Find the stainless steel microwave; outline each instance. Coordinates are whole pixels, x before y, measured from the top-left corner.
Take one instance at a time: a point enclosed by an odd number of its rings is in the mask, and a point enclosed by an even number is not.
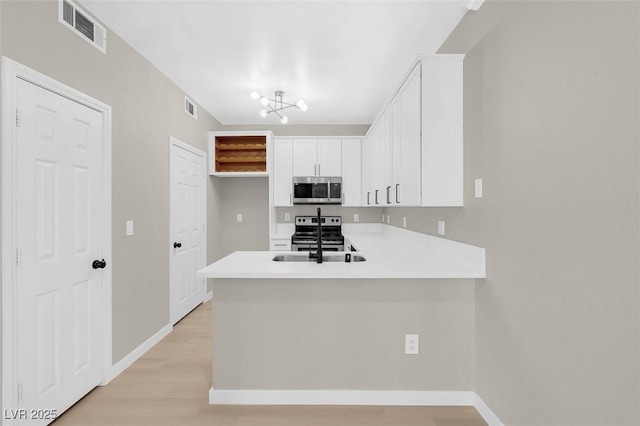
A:
[[[312,176],[310,177],[293,177],[293,204],[342,204],[342,181],[341,177],[320,177]]]

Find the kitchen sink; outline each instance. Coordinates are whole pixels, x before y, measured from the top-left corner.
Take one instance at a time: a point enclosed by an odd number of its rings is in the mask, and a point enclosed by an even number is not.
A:
[[[309,256],[309,254],[285,254],[281,255],[277,255],[271,260],[278,262],[316,262],[316,259]],[[322,262],[345,262],[346,254],[331,254],[327,255],[322,255]],[[362,262],[367,260],[364,256],[356,254],[351,254],[351,262]]]

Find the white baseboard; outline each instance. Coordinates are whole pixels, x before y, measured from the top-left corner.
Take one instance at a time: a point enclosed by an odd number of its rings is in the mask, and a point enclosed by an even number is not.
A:
[[[138,359],[165,337],[173,330],[173,325],[168,324],[157,332],[152,336],[131,352],[112,367],[110,381],[115,378],[134,363]]]
[[[474,401],[473,406],[483,418],[488,425],[489,426],[504,426],[497,416],[479,396],[474,391]]]
[[[384,391],[320,390],[215,390],[211,388],[209,394],[209,403],[213,405],[381,405],[400,406],[463,405],[472,406],[474,401],[474,392],[468,391]]]
[[[325,390],[216,390],[211,388],[209,392],[209,404],[214,405],[358,405],[413,406],[473,406],[483,418],[489,426],[505,426],[499,419],[476,393],[472,391],[377,391]]]
[[[209,301],[213,298],[213,294],[212,292],[208,292],[205,296],[203,302],[204,303],[208,302]]]

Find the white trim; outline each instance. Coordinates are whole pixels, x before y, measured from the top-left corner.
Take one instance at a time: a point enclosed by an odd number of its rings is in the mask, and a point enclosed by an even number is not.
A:
[[[172,191],[172,170],[171,166],[172,152],[173,147],[179,148],[191,153],[203,159],[202,194],[203,203],[201,207],[203,210],[202,214],[204,225],[203,234],[204,232],[204,240],[202,258],[203,256],[203,265],[206,266],[207,262],[207,198],[207,185],[206,178],[208,170],[207,167],[207,153],[174,137],[169,137],[169,206],[169,239],[170,243],[174,234],[172,227],[171,213]],[[171,293],[173,284],[171,281],[173,275],[171,272],[172,264],[171,260],[173,253],[173,246],[169,243],[169,277],[170,281],[169,290],[169,309],[170,321],[173,325],[182,318],[174,318],[175,314]],[[203,278],[203,287],[202,291],[203,297],[201,303],[204,303],[207,296],[207,280]]]
[[[473,406],[483,418],[489,426],[505,426],[500,420],[474,391],[398,391],[336,390],[216,390],[212,387],[209,391],[209,404],[214,405],[357,405],[380,406]]]
[[[462,7],[464,7],[472,11],[477,11],[483,4],[485,0],[463,0],[462,3]]]
[[[398,406],[473,406],[475,392],[469,391],[378,391],[356,390],[215,390],[211,388],[209,392],[209,404],[216,405],[367,405],[376,406],[381,405]]]
[[[148,351],[165,337],[172,332],[173,328],[172,324],[168,324],[161,329],[135,349],[123,358],[112,367],[110,376],[110,380],[114,379],[120,374],[128,368]]]
[[[213,296],[213,292],[208,292],[205,297],[203,301],[203,303],[207,303],[208,301],[212,300]]]
[[[170,145],[173,145],[183,149],[196,155],[206,159],[206,153],[203,151],[191,145],[181,141],[179,139],[172,137],[169,138]],[[205,169],[205,173],[206,175],[206,171]]]
[[[112,116],[111,107],[87,95],[6,57],[2,57],[2,181],[1,185],[2,213],[1,223],[2,231],[1,253],[2,263],[2,280],[1,284],[2,302],[2,406],[7,407],[16,407],[16,354],[15,285],[16,272],[14,255],[16,251],[15,222],[16,207],[15,191],[16,185],[14,144],[16,137],[15,115],[17,107],[16,88],[18,79],[24,80],[93,109],[102,114],[103,133],[103,244],[102,251],[108,265],[111,265],[112,257],[111,210],[111,134]],[[103,362],[102,371],[103,383],[109,380],[112,366],[112,268],[108,267],[103,270]]]
[[[474,401],[473,406],[483,418],[488,425],[489,426],[504,426],[504,425],[493,411],[489,407],[479,396],[478,394],[474,392]]]

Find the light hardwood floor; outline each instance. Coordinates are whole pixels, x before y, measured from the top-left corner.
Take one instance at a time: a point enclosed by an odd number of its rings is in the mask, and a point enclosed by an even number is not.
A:
[[[406,426],[411,425],[434,426],[478,426],[487,425],[473,407],[388,407],[336,406],[209,406],[208,401],[208,392],[211,385],[211,353],[212,349],[211,330],[211,302],[199,307],[177,324],[172,332],[107,386],[97,388],[71,408],[52,424],[56,426],[211,426],[379,426]]]

